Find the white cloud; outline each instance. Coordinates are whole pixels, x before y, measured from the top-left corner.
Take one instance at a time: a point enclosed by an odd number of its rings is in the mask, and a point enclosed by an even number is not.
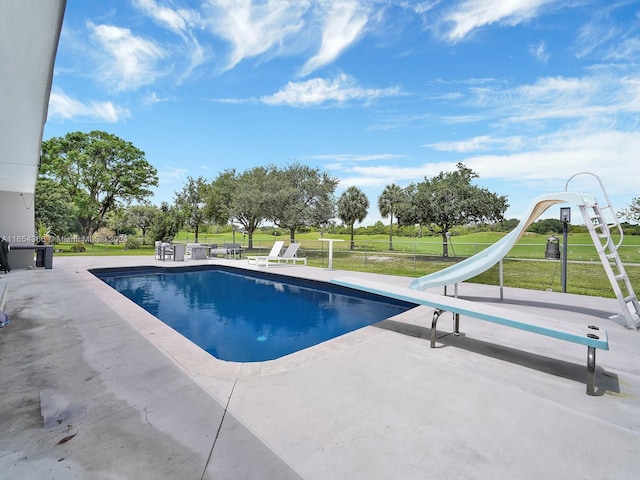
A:
[[[155,92],[151,92],[145,96],[143,100],[143,104],[148,105],[153,105],[159,103],[174,101],[176,100],[176,97],[169,96],[161,97]]]
[[[84,103],[78,100],[72,98],[60,91],[52,91],[50,95],[48,114],[48,118],[60,118],[66,120],[77,120],[100,121],[114,123],[125,119],[131,117],[130,111],[126,109],[113,104],[112,102],[94,102]]]
[[[555,0],[465,0],[457,5],[446,14],[444,20],[446,24],[452,24],[445,37],[450,41],[456,42],[461,40],[475,30],[484,26],[496,23],[513,26],[526,21],[538,15],[542,7],[555,2]]]
[[[542,41],[535,44],[531,44],[528,46],[528,50],[531,55],[543,64],[547,64],[550,57],[550,55],[547,50],[546,42]]]
[[[407,155],[383,153],[381,154],[334,154],[316,155],[304,156],[303,159],[325,161],[329,162],[324,164],[324,168],[332,172],[351,171],[351,168],[355,165],[363,163],[376,162],[384,162],[398,160],[406,158]]]
[[[619,37],[621,33],[620,28],[597,16],[598,17],[581,28],[575,43],[576,57],[581,58],[589,56],[595,51],[612,40]]]
[[[316,51],[304,63],[299,71],[299,76],[307,76],[318,69],[333,62],[350,46],[363,36],[372,15],[381,14],[385,7],[369,1],[349,0],[205,0],[202,16],[202,23],[213,34],[229,43],[231,47],[224,70],[230,70],[245,59],[260,57],[266,58]]]
[[[317,54],[311,58],[305,63],[300,72],[300,76],[306,76],[319,68],[332,62],[349,46],[361,36],[369,18],[369,9],[358,1],[348,0],[330,2],[323,18],[324,23],[320,48]]]
[[[257,103],[256,99],[254,98],[249,98],[245,99],[239,98],[212,98],[207,100],[207,101],[224,104],[244,104]]]
[[[232,48],[226,68],[231,69],[244,59],[261,55],[273,49],[281,48],[285,39],[301,31],[304,25],[303,16],[310,6],[310,2],[306,0],[267,0],[254,4],[252,0],[206,0],[205,9],[209,15],[204,19],[204,23],[216,34],[231,44]]]
[[[623,40],[618,44],[611,46],[604,58],[605,61],[628,62],[634,62],[640,59],[640,37],[631,37]]]
[[[406,2],[406,5],[413,9],[417,14],[423,15],[431,10],[437,6],[440,2],[440,0],[431,0],[429,1],[425,1],[419,2],[415,4],[410,4],[410,2]]]
[[[101,80],[111,85],[117,91],[134,90],[141,86],[152,83],[159,77],[167,73],[159,68],[159,62],[168,55],[162,48],[152,41],[133,35],[129,29],[108,25],[97,25],[87,21],[87,26],[93,38],[97,42],[101,49],[97,60],[101,63],[98,72]]]
[[[369,89],[359,86],[353,77],[343,73],[331,80],[316,78],[301,82],[289,82],[285,88],[272,95],[261,97],[261,102],[270,105],[307,106],[315,106],[330,102],[341,104],[355,100],[367,102],[382,97],[401,95],[400,89],[396,87],[381,89]]]
[[[369,192],[370,200],[388,184],[395,183],[403,187],[444,172],[456,171],[456,162],[461,162],[480,175],[480,183],[489,184],[494,180],[504,181],[502,189],[496,193],[510,197],[512,193],[517,202],[510,207],[508,217],[523,215],[526,206],[536,195],[564,191],[567,181],[578,172],[591,172],[601,179],[616,209],[625,207],[623,198],[637,196],[637,181],[632,172],[636,171],[637,154],[640,150],[640,132],[608,131],[588,127],[571,129],[531,138],[522,149],[502,154],[472,155],[460,157],[454,162],[427,163],[416,166],[393,165],[393,161],[371,166],[365,165],[346,166],[337,172],[340,178],[340,188],[356,186]],[[593,193],[602,203],[605,199],[597,179],[589,175],[580,175],[571,181],[568,190]],[[490,139],[494,143],[509,143],[511,139]],[[530,197],[522,196],[524,191],[530,191]],[[505,189],[508,185],[511,191]]]
[[[526,141],[524,137],[520,136],[501,138],[497,138],[486,135],[465,139],[460,141],[442,142],[424,145],[438,151],[446,151],[462,153],[477,151],[485,151],[490,149],[511,150],[516,150],[521,148]]]
[[[640,150],[640,133],[611,130],[607,131],[596,128],[586,127],[565,130],[531,139],[530,144],[538,147],[503,155],[476,155],[460,160],[476,172],[481,172],[482,179],[503,179],[513,183],[535,183],[543,185],[550,191],[564,188],[564,182],[577,172],[588,171],[600,176],[610,193],[637,193],[637,182],[632,172],[636,170],[637,154]]]
[[[184,44],[184,57],[189,59],[189,63],[181,78],[183,79],[190,75],[196,68],[204,63],[206,59],[205,49],[200,44],[194,32],[194,30],[200,27],[202,23],[199,12],[189,9],[173,9],[166,6],[161,6],[154,0],[135,0],[134,4],[147,15],[154,19],[157,23],[173,32],[181,38]]]
[[[455,152],[469,155],[458,159],[486,178],[498,178],[513,182],[549,182],[555,180],[554,187],[564,187],[562,182],[578,171],[592,171],[601,176],[613,190],[632,192],[637,191],[637,186],[630,172],[634,171],[640,146],[637,117],[640,112],[640,77],[603,74],[578,78],[560,77],[545,77],[531,84],[507,88],[486,85],[480,92],[470,89],[474,98],[469,102],[458,102],[458,107],[473,108],[486,118],[491,118],[490,133],[476,135],[456,141],[431,143],[427,146],[439,151]],[[494,151],[492,155],[481,155],[488,151]]]
[[[424,180],[425,177],[433,177],[443,171],[452,171],[456,169],[456,164],[451,162],[436,162],[434,163],[427,163],[417,166],[384,165],[370,166],[363,166],[359,165],[343,169],[340,181],[340,186],[377,187],[383,187],[392,183],[395,183],[402,187]]]
[[[158,170],[159,183],[163,184],[166,183],[174,183],[180,181],[186,178],[189,173],[187,169],[176,167],[167,167]]]
[[[134,4],[141,10],[153,18],[159,23],[176,33],[181,34],[200,23],[200,16],[197,11],[186,9],[172,9],[165,6],[161,6],[154,0],[134,0]]]
[[[330,154],[306,156],[302,158],[306,159],[329,160],[333,160],[339,162],[347,162],[347,163],[376,161],[398,159],[406,157],[406,155],[392,154],[388,154]]]
[[[634,118],[624,114],[640,112],[640,76],[616,76],[606,73],[601,75],[584,76],[579,78],[561,77],[542,77],[536,83],[507,88],[486,87],[468,89],[464,100],[458,103],[467,109],[474,108],[493,118],[495,122],[506,124],[523,124],[527,122],[540,122],[563,119],[598,121],[603,119],[610,122],[613,117],[618,123],[635,122]]]

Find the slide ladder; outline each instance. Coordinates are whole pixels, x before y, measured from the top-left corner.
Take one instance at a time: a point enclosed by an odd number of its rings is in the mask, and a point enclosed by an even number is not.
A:
[[[607,193],[599,177],[589,172],[580,172],[571,177],[567,182],[565,189],[566,191],[570,181],[578,175],[585,174],[594,176],[598,181],[602,190],[606,205],[601,207],[598,203],[587,205],[579,205],[582,215],[591,237],[625,318],[628,328],[635,329],[640,328],[640,304],[618,253],[618,247],[622,244],[623,236],[623,231],[616,214],[612,207]],[[612,231],[619,234],[619,241],[615,243],[612,235]]]

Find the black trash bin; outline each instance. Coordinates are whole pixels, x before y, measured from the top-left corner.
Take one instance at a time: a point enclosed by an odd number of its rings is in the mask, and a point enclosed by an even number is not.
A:
[[[559,242],[557,238],[552,235],[547,241],[545,252],[545,259],[560,259],[560,255]]]
[[[8,253],[10,248],[8,242],[2,238],[0,238],[0,270],[8,273],[11,269],[8,262]]]
[[[45,252],[44,248],[40,248],[36,249],[36,267],[45,267]]]

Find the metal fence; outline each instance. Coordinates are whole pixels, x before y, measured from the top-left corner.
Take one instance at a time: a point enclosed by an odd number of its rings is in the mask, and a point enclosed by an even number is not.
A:
[[[415,268],[421,260],[442,258],[443,250],[442,243],[438,242],[431,243],[400,240],[393,239],[393,250],[389,250],[389,241],[370,241],[360,238],[355,241],[354,249],[350,250],[350,240],[336,242],[333,246],[334,267],[339,268],[341,259],[349,264],[360,263],[364,265],[389,261],[413,263]],[[518,260],[545,260],[546,243],[517,243],[504,258]],[[492,245],[491,243],[473,242],[450,242],[448,246],[448,260],[461,260],[477,254]],[[567,261],[586,262],[601,262],[594,244],[576,244],[568,243]],[[328,255],[328,242],[317,240],[301,240],[300,254],[312,259],[326,259]],[[617,250],[623,264],[640,264],[640,245],[621,245]],[[237,233],[234,239],[230,233],[227,238],[200,236],[199,243],[208,244],[237,243],[247,248],[247,238]],[[269,252],[274,242],[264,240],[254,241],[252,252],[260,254]],[[283,239],[288,243],[288,237],[274,237],[274,241]],[[187,238],[186,243],[196,240]]]

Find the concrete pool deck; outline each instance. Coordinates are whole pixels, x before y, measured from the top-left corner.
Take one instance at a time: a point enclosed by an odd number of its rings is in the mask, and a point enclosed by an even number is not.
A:
[[[608,330],[610,351],[597,351],[596,384],[602,396],[585,395],[586,347],[462,317],[460,338],[445,334],[452,328],[444,318],[439,321],[439,348],[429,349],[430,310],[422,307],[275,361],[247,365],[216,360],[89,274],[87,268],[150,265],[168,267],[211,263],[258,270],[243,260],[161,262],[149,257],[59,257],[51,270],[16,270],[0,277],[8,286],[5,309],[12,322],[0,331],[0,478],[181,479],[320,479],[529,478],[574,479],[589,478],[636,479],[640,470],[640,333],[625,329],[623,320],[609,317],[619,312],[616,300],[506,288],[501,307],[544,314],[580,324],[596,324]],[[261,271],[324,280],[350,274],[406,286],[411,279],[300,266],[276,266]],[[460,297],[498,303],[498,287],[462,283]]]

